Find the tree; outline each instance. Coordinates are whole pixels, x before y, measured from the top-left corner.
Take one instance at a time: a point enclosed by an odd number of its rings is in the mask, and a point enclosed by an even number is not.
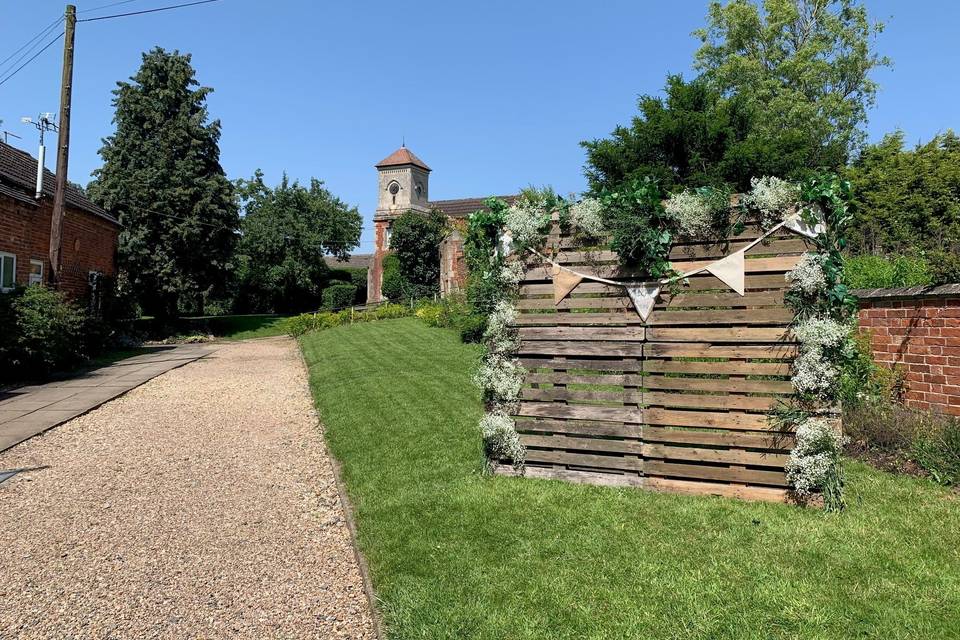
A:
[[[594,194],[649,176],[656,179],[665,190],[726,184],[740,192],[749,189],[751,176],[769,175],[798,179],[819,168],[840,169],[863,139],[862,125],[876,92],[876,85],[867,75],[872,68],[889,63],[871,52],[868,41],[883,25],[869,23],[864,9],[850,0],[765,0],[762,9],[749,0],[735,0],[725,5],[711,3],[707,27],[695,33],[704,41],[694,60],[701,75],[687,83],[679,76],[668,76],[663,98],[644,94],[638,101],[639,114],[629,127],[617,127],[610,138],[583,142],[587,152],[586,173]]]
[[[363,219],[355,207],[350,207],[328,191],[320,180],[311,178],[309,190],[284,175],[279,185],[272,189],[264,183],[262,171],[257,170],[251,180],[238,180],[237,188],[244,211],[239,256],[240,269],[238,274],[240,299],[238,303],[249,310],[286,312],[316,309],[320,306],[322,289],[328,284],[330,271],[324,259],[326,253],[340,258],[348,258],[350,250],[358,246]]]
[[[726,96],[738,95],[752,115],[749,139],[758,146],[782,147],[785,142],[805,149],[804,166],[837,169],[863,144],[867,109],[874,104],[877,85],[868,75],[875,67],[889,65],[889,60],[873,53],[870,40],[883,29],[883,23],[869,21],[865,7],[854,0],[763,0],[762,8],[749,0],[733,0],[724,5],[715,0],[709,6],[707,26],[694,33],[704,42],[695,55],[695,66],[712,85]]]
[[[596,193],[651,176],[668,190],[676,185],[693,186],[749,183],[749,171],[735,160],[740,154],[731,153],[732,148],[747,136],[750,122],[736,98],[725,100],[701,78],[686,83],[680,75],[672,75],[667,78],[664,98],[648,95],[641,96],[638,101],[639,115],[633,118],[631,127],[617,126],[610,138],[581,142],[588,155],[586,173],[592,190]]]
[[[189,56],[157,48],[143,55],[141,67],[129,82],[119,82],[113,98],[115,133],[104,140],[100,153],[104,163],[88,187],[91,199],[116,215],[123,226],[119,240],[119,267],[128,275],[136,297],[145,313],[165,318],[176,316],[180,310],[202,311],[204,297],[221,293],[230,274],[238,224],[238,213],[233,190],[219,162],[220,121],[208,122],[206,99],[213,89],[199,86]]]
[[[853,186],[855,219],[850,232],[850,248],[854,253],[909,254],[925,251],[929,253],[960,253],[960,138],[952,131],[936,136],[928,142],[909,150],[904,149],[904,132],[898,131],[884,137],[878,144],[867,147],[846,173]]]
[[[446,232],[446,220],[442,213],[433,210],[430,214],[408,211],[396,219],[392,225],[390,241],[390,249],[397,258],[404,297],[427,297],[439,291],[440,265],[439,246]]]

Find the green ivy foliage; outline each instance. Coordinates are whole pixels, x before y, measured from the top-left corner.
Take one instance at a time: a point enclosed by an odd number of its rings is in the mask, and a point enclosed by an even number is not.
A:
[[[669,255],[675,222],[665,211],[662,203],[663,195],[656,181],[646,177],[632,179],[616,189],[603,189],[599,194],[603,219],[612,236],[611,247],[618,255],[622,264],[637,267],[651,278],[660,278],[670,273]]]

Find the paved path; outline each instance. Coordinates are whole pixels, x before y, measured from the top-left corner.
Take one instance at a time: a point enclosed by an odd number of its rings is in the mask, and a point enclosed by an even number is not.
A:
[[[26,386],[0,393],[0,452],[23,441],[95,408],[161,374],[207,355],[213,351],[212,347],[197,345],[181,345],[174,347],[158,347],[153,352],[135,356],[71,378],[39,385]]]
[[[0,638],[373,638],[371,619],[330,464],[307,387],[306,373],[293,340],[281,338],[222,345],[214,354],[168,372],[86,414],[0,454],[0,469],[28,468],[0,485]]]

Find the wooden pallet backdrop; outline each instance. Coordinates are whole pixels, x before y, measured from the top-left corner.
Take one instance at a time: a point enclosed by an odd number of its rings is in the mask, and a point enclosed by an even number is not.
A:
[[[746,256],[746,295],[742,297],[710,274],[696,275],[670,293],[665,290],[646,324],[638,317],[624,289],[586,281],[581,283],[566,300],[555,306],[548,266],[530,257],[517,304],[521,345],[517,356],[528,372],[515,422],[527,451],[525,475],[602,484],[641,486],[650,489],[778,501],[788,500],[784,467],[794,440],[791,433],[771,431],[766,415],[779,398],[791,395],[790,364],[797,351],[788,329],[794,313],[784,303],[785,275],[811,246],[800,237],[785,230],[751,249]],[[629,282],[641,278],[618,265],[614,252],[578,249],[573,239],[559,234],[555,228],[549,244],[557,262],[580,272]],[[678,271],[684,272],[740,249],[763,233],[755,225],[721,243],[675,243],[670,258]],[[508,465],[499,465],[498,473],[514,474]]]

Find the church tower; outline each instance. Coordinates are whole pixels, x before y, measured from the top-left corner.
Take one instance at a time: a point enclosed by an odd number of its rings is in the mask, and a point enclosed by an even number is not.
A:
[[[430,212],[428,194],[430,168],[404,145],[374,166],[378,172],[378,205],[374,216],[375,238],[375,252],[368,279],[368,303],[379,302],[383,299],[381,291],[382,281],[383,258],[389,253],[389,245],[390,233],[393,220],[408,211]]]

